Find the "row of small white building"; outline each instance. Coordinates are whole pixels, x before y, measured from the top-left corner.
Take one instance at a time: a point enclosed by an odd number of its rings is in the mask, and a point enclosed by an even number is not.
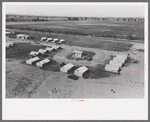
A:
[[[33,57],[35,58],[32,58],[28,60],[26,60],[26,64],[40,66],[38,67],[42,67],[47,64],[51,62],[51,60],[47,58],[47,59],[42,60],[38,57]]]
[[[35,58],[32,58],[28,60],[26,60],[26,64],[39,66],[40,67],[44,67],[44,65],[46,65],[52,62],[51,61],[51,60],[47,58],[47,59],[42,60],[38,57],[33,57]],[[88,71],[88,68],[84,66],[83,66],[79,68],[74,71],[74,75],[81,77],[82,77],[85,72]],[[70,63],[68,64],[67,64],[61,67],[60,70],[61,72],[68,73],[69,69],[70,70],[74,67],[76,67],[72,64]]]
[[[74,75],[81,77],[82,77],[84,73],[88,71],[88,68],[84,66],[83,66],[79,68],[74,71]],[[62,72],[68,73],[68,71],[75,67],[73,64],[69,63],[70,64],[67,64],[61,67],[60,70]]]
[[[40,41],[42,41],[51,42],[49,41],[60,43],[60,44],[66,41],[63,39],[60,40],[56,38],[55,39],[51,38],[42,37]]]
[[[122,68],[128,59],[129,55],[130,54],[117,54],[116,57],[112,58],[114,59],[110,61],[109,64],[106,64],[105,69],[107,71],[114,72],[115,73],[119,73]]]
[[[56,45],[54,45],[50,47],[46,47],[45,49],[40,49],[37,51],[31,51],[29,54],[30,57],[32,57],[36,56],[40,54],[45,54],[46,52],[50,52],[54,50],[57,50],[63,47]]]
[[[54,39],[52,38],[42,37],[40,41],[42,41],[51,42],[49,41],[60,43],[60,44],[64,42],[66,41],[64,39],[60,39],[60,40],[56,38]],[[29,37],[29,35],[25,34],[18,34],[17,33],[16,38],[21,39],[28,39]],[[6,34],[9,33],[8,31]]]

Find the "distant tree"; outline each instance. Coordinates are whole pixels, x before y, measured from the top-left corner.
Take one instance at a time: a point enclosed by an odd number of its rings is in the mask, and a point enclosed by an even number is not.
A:
[[[125,21],[126,21],[126,18],[122,19]]]

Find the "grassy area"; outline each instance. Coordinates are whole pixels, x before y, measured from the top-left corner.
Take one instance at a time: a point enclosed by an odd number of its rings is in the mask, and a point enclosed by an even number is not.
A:
[[[132,64],[136,64],[140,63],[140,61],[133,58],[129,57],[124,66],[126,66],[124,67],[128,66]]]
[[[110,57],[104,61],[103,65],[109,64],[110,60],[114,60],[112,59],[116,56],[114,55],[110,55]]]
[[[87,66],[89,70],[89,71],[82,76],[86,79],[94,79],[105,78],[110,76],[115,75],[115,74],[111,72],[105,71],[104,67],[106,66],[104,65],[98,65],[94,67],[89,67]]]
[[[45,65],[42,69],[51,71],[58,72],[60,71],[60,67],[61,67],[59,63],[54,60],[50,60],[53,61],[47,65]]]
[[[33,31],[29,32],[31,31],[21,30],[17,30],[17,33],[22,33],[29,34],[32,39],[32,40],[37,41],[38,41],[42,38],[40,37],[55,38],[62,39],[62,38],[66,40],[65,44],[68,45],[73,46],[71,45],[83,47],[98,48],[106,50],[115,51],[127,51],[131,49],[129,48],[131,48],[133,44],[124,42],[118,42],[114,39],[115,40],[110,41],[106,39],[106,40],[103,38],[99,39],[87,38],[81,38],[83,37],[78,38],[74,37],[62,36],[57,35],[53,36],[55,35],[50,35],[50,34],[46,32],[41,33],[39,32]]]
[[[40,49],[44,49],[47,47],[45,46],[37,45],[33,45],[29,43],[16,43],[15,47],[11,48],[6,50],[6,58],[13,59],[26,59],[28,58],[28,54],[32,51],[38,51]],[[41,58],[52,57],[57,53],[60,51],[53,51],[53,52],[45,54],[46,55],[38,56]]]
[[[17,80],[16,81],[16,86],[14,90],[13,88],[13,91],[19,93],[25,91],[28,86],[32,83],[32,80],[26,77],[22,77],[21,79]]]
[[[112,38],[118,38],[136,40],[136,39],[143,40],[144,40],[144,22],[136,21],[121,21],[123,22],[115,21],[55,21],[52,22],[38,23],[36,22],[32,24],[28,24],[28,22],[18,25],[6,25],[6,27],[12,29],[31,30],[44,32],[55,33],[59,33],[77,35],[81,35],[85,36],[89,35]]]

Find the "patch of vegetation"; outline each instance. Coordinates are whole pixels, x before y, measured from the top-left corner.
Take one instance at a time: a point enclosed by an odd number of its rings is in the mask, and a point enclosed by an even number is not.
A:
[[[144,49],[138,49],[138,52],[144,52]]]
[[[94,79],[105,78],[110,76],[115,75],[115,74],[111,72],[105,71],[104,67],[106,66],[103,65],[98,65],[94,67],[88,67],[89,71],[82,76],[86,79],[92,79],[90,78]]]
[[[132,40],[144,40],[144,22],[132,21],[121,21],[123,22],[117,21],[78,21],[55,21],[54,23],[54,20],[52,26],[48,26],[52,23],[36,23],[36,22],[33,24],[32,25],[27,22],[23,24],[19,25],[20,24],[14,25],[6,25],[7,28],[14,29],[31,30],[45,32],[53,32],[67,34],[78,35],[82,35],[84,36],[89,35],[101,37],[110,38],[124,38]],[[110,31],[107,31],[108,30]],[[137,36],[134,36],[135,35]]]
[[[26,77],[22,77],[21,79],[17,80],[16,81],[17,85],[16,86],[14,90],[13,88],[13,91],[18,93],[23,92],[25,91],[28,86],[32,83],[32,80]]]
[[[58,72],[60,71],[60,64],[54,60],[51,60],[52,62],[48,64],[44,67],[42,69],[51,71]]]
[[[104,65],[109,64],[110,61],[114,59],[113,58],[116,56],[114,55],[110,55],[110,57],[104,61]]]
[[[63,62],[60,64],[60,67],[62,67],[67,64]]]
[[[68,55],[67,54],[66,58],[71,60],[75,60],[77,58],[72,56],[74,55],[72,53]]]
[[[140,62],[140,61],[133,58],[129,57],[124,66],[128,66],[132,64],[139,64]]]
[[[75,66],[68,71],[68,74],[74,74],[74,71],[79,68],[78,64],[77,66]]]
[[[40,49],[44,49],[47,47],[45,46],[37,45],[33,45],[29,43],[16,43],[16,45],[14,47],[7,50],[6,51],[6,58],[13,59],[28,59],[28,54],[32,51],[38,51]],[[57,53],[61,51],[59,50],[55,51],[53,51],[49,53],[47,53],[44,55],[39,55],[39,58],[43,59],[47,57],[52,57]]]
[[[28,54],[32,51],[38,51],[40,49],[45,49],[46,47],[47,46],[33,45],[32,45],[28,43],[16,43],[16,45],[14,47],[7,50],[6,51],[6,58],[17,59],[24,59],[28,58]]]
[[[80,78],[78,76],[71,74],[72,75],[68,75],[67,79],[68,78],[75,80],[78,80]]]

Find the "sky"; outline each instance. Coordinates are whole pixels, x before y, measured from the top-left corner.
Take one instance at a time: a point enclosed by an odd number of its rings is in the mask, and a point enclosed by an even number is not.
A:
[[[30,15],[34,15],[53,16],[62,16],[81,17],[144,17],[144,8],[145,8],[144,4],[131,4],[133,3],[127,4],[124,3],[120,4],[110,4],[94,3],[81,3],[74,4],[76,3],[71,3],[67,4],[67,3],[62,4],[58,3],[42,3],[38,4],[34,3],[27,3],[29,4],[21,3],[17,4],[11,3],[7,4],[5,4],[5,12],[8,13],[17,14]]]

